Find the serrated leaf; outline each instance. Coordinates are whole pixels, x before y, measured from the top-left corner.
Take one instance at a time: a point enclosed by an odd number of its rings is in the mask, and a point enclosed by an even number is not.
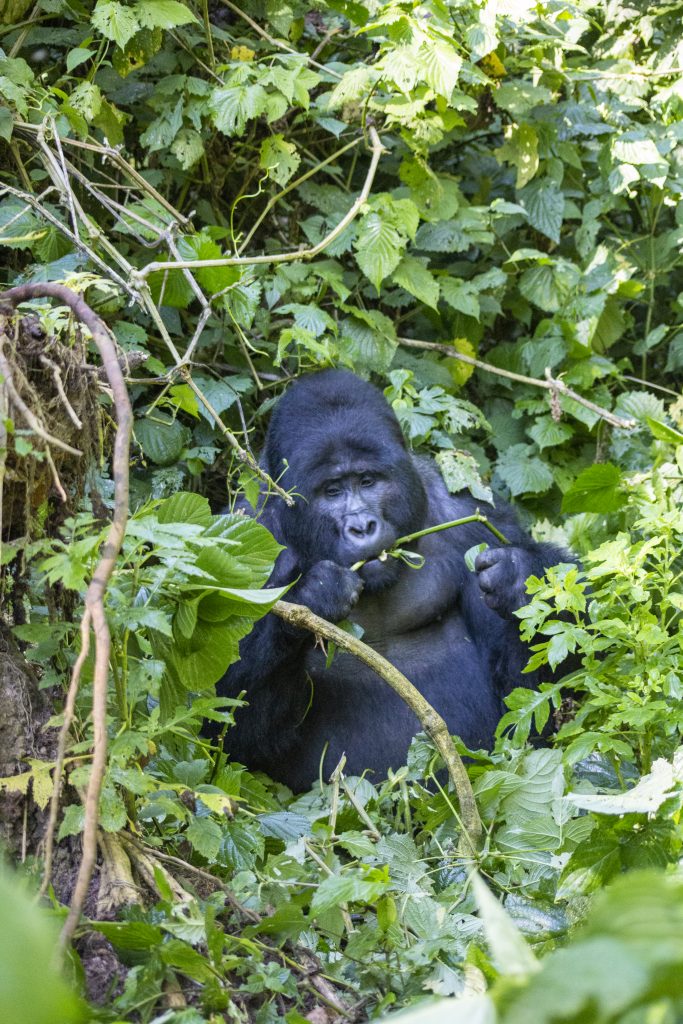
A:
[[[218,855],[222,838],[222,832],[218,823],[209,817],[198,817],[194,816],[185,833],[185,837],[196,851],[207,860],[211,862],[215,861]]]
[[[457,83],[462,61],[454,46],[437,39],[431,39],[421,45],[419,52],[420,72],[421,78],[438,94],[449,100]]]
[[[612,151],[615,159],[627,164],[636,165],[661,163],[662,158],[653,140],[649,138],[634,139],[629,137],[629,132],[626,136],[613,142]]]
[[[369,280],[374,284],[378,291],[382,281],[395,270],[400,261],[404,247],[402,237],[396,228],[377,213],[371,212],[362,218],[354,245],[358,265]]]
[[[491,489],[482,482],[476,461],[469,453],[453,449],[439,452],[435,458],[448,489],[452,494],[467,488],[476,500],[481,500],[493,505],[493,495]]]
[[[259,163],[261,167],[267,171],[269,177],[282,186],[286,185],[299,167],[301,160],[295,145],[285,140],[281,133],[265,138],[261,146]]]
[[[258,815],[258,820],[265,836],[279,839],[287,843],[304,835],[311,835],[312,827],[309,819],[302,815],[289,811],[282,811]]]
[[[491,950],[493,960],[500,973],[507,975],[529,975],[539,970],[538,962],[513,921],[482,879],[477,872],[473,872],[470,879],[483,923],[486,937]]]
[[[242,84],[225,88],[214,90],[210,101],[210,107],[214,117],[214,122],[216,129],[226,135],[242,134],[248,121],[260,116],[266,110],[267,98],[267,93],[261,85],[257,84],[250,85]]]
[[[197,21],[195,15],[182,3],[177,0],[139,0],[134,9],[142,27],[152,29],[156,28],[169,29]]]
[[[448,276],[440,279],[441,294],[443,299],[453,308],[467,316],[479,319],[480,311],[480,303],[477,288],[470,282]]]
[[[178,161],[183,169],[187,170],[194,166],[201,158],[204,152],[204,144],[201,136],[198,132],[191,128],[183,127],[175,137],[171,145],[171,151]]]
[[[162,501],[153,512],[160,523],[186,523],[207,527],[212,524],[213,518],[208,500],[204,496],[193,493],[181,491]]]
[[[556,183],[548,179],[544,179],[525,186],[519,193],[519,201],[526,211],[530,225],[553,241],[559,243],[565,203],[564,194]]]
[[[558,312],[568,295],[574,283],[574,276],[555,263],[535,265],[524,271],[519,282],[519,287],[521,294],[545,312]]]
[[[104,37],[114,41],[121,49],[125,48],[126,44],[136,33],[141,27],[135,12],[132,8],[127,7],[115,0],[98,0],[91,17],[91,22],[95,28],[99,30]]]
[[[569,489],[563,494],[562,507],[563,513],[572,514],[583,512],[599,513],[604,514],[618,510],[625,504],[626,496],[620,489],[622,478],[620,470],[612,463],[599,463],[591,466],[582,471]]]
[[[436,310],[439,296],[439,284],[427,268],[427,260],[411,256],[404,256],[392,276],[392,280],[426,305]]]
[[[156,409],[152,417],[136,421],[135,426],[135,435],[146,456],[158,465],[167,466],[177,461],[190,438],[189,431],[176,419],[172,419]]]
[[[554,482],[552,473],[546,464],[537,457],[530,455],[530,446],[523,444],[516,444],[509,448],[501,454],[496,465],[496,470],[509,489],[512,496],[516,496],[526,493],[541,493],[549,489]]]
[[[538,136],[534,128],[526,123],[518,126],[513,126],[506,130],[506,140],[502,147],[494,151],[496,156],[499,161],[503,160],[515,166],[517,170],[516,188],[521,189],[533,179],[539,167]]]
[[[574,432],[573,428],[569,424],[562,422],[555,421],[551,415],[539,417],[529,429],[529,434],[541,450],[563,443],[566,440],[573,436]]]

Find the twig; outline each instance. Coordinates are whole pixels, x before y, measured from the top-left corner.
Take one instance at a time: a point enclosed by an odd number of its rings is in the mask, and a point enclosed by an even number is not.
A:
[[[220,879],[210,873],[179,858],[150,847],[144,847],[144,850],[149,857],[171,864],[208,882],[212,883],[219,889],[226,894],[227,899],[233,909],[247,920],[257,924],[262,921],[262,917],[258,912],[246,907],[237,900],[229,887]],[[139,846],[141,845],[127,835],[125,838],[128,845]]]
[[[394,543],[391,547],[384,552],[378,557],[388,556],[399,550],[406,544],[419,539],[425,536],[440,532],[445,530],[475,522],[480,523],[488,528],[502,544],[509,545],[509,540],[484,516],[478,511],[473,515],[435,525],[399,538]],[[350,567],[355,572],[364,565],[369,559],[356,562]]]
[[[635,420],[620,417],[587,399],[566,385],[560,379],[552,377],[549,368],[545,372],[546,380],[538,379],[503,369],[461,353],[453,346],[446,344],[399,337],[397,342],[407,347],[437,351],[481,370],[521,383],[545,389],[553,392],[562,394],[589,409],[616,428],[625,429],[632,429],[637,425]]]
[[[71,420],[77,429],[82,429],[83,425],[80,419],[73,408],[66,394],[61,377],[61,371],[58,365],[48,358],[45,354],[41,354],[39,358],[42,364],[51,369],[56,388],[60,398]]]
[[[241,255],[263,220],[278,201],[329,164],[338,161],[343,154],[364,140],[360,137],[349,142],[327,158],[320,162],[290,183],[270,199],[252,226],[237,250],[238,255]]]
[[[242,464],[247,465],[256,476],[283,499],[289,507],[293,507],[294,499],[262,469],[252,455],[240,445],[235,436],[223,423],[218,413],[194,381],[188,366],[180,366],[179,371],[183,379],[211,416],[220,432],[234,451],[237,458]]]
[[[49,446],[46,446],[45,450],[45,454],[47,462],[51,471],[54,486],[58,493],[62,502],[65,504],[67,501],[67,495],[62,484]]]
[[[296,627],[305,629],[332,642],[340,648],[354,655],[367,665],[395,691],[414,713],[443,758],[460,804],[463,832],[460,845],[464,854],[469,860],[476,856],[478,844],[482,834],[482,825],[470,781],[463,763],[453,744],[444,720],[410,681],[394,666],[372,648],[341,629],[318,616],[304,606],[279,600],[270,611]],[[465,853],[464,846],[469,848]]]
[[[150,274],[160,270],[199,269],[213,267],[236,266],[247,266],[259,264],[276,264],[301,260],[308,261],[314,258],[328,247],[346,228],[356,217],[369,196],[380,158],[385,149],[374,126],[369,126],[368,132],[371,144],[371,160],[362,190],[348,211],[333,229],[315,246],[286,253],[274,254],[263,254],[249,257],[237,256],[202,260],[168,261],[154,261],[139,270],[133,270],[130,276],[135,288],[139,287]]]
[[[106,764],[107,736],[106,721],[110,636],[104,605],[104,596],[124,538],[128,515],[129,477],[129,450],[132,425],[132,411],[115,345],[103,322],[80,297],[64,285],[52,283],[36,283],[18,286],[7,291],[0,299],[15,305],[35,298],[50,297],[70,307],[75,317],[87,327],[98,350],[111,388],[117,422],[112,463],[115,505],[112,520],[96,567],[85,594],[85,606],[81,625],[82,649],[73,670],[70,688],[75,699],[91,623],[95,634],[95,659],[92,684],[92,712],[94,735],[92,766],[85,799],[85,816],[81,859],[68,915],[60,936],[60,952],[62,956],[78,924],[96,861],[99,800]],[[66,730],[63,724],[59,745],[66,746]],[[51,809],[50,819],[53,831],[57,820]],[[55,768],[55,790],[59,789],[59,777]]]
[[[241,18],[262,38],[275,48],[280,49],[288,53],[293,54],[299,57],[304,56],[308,63],[334,78],[341,79],[342,75],[317,62],[314,58],[291,47],[287,43],[272,36],[255,21],[243,10],[231,2],[231,0],[221,0],[221,2]]]

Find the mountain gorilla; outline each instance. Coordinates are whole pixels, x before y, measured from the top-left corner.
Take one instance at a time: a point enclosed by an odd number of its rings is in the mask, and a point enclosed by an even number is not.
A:
[[[329,370],[297,380],[277,404],[267,434],[263,462],[265,470],[297,495],[293,508],[271,497],[259,518],[286,548],[279,557],[269,585],[278,586],[296,581],[286,598],[335,623],[348,618],[363,628],[363,640],[388,659],[410,679],[469,747],[490,747],[503,707],[501,698],[515,686],[535,684],[532,677],[519,675],[528,658],[512,613],[526,602],[524,580],[567,558],[558,548],[536,543],[519,527],[509,507],[483,509],[511,543],[500,547],[494,535],[478,522],[427,536],[410,546],[426,559],[419,571],[393,558],[377,558],[400,537],[423,528],[472,514],[480,504],[466,494],[450,496],[434,464],[407,451],[396,416],[377,389],[346,371]],[[345,752],[347,772],[358,774],[369,768],[377,781],[402,764],[419,723],[407,706],[371,669],[349,654],[337,652],[330,666],[314,636],[268,614],[240,644],[240,659],[218,684],[218,693],[235,698],[244,689],[250,705],[236,712],[236,725],[227,735],[226,748],[231,758],[272,776],[298,791],[308,788],[318,776],[321,759],[326,777]],[[464,552],[484,540],[491,546],[476,558],[476,576],[465,567]],[[365,559],[359,572],[349,567]]]

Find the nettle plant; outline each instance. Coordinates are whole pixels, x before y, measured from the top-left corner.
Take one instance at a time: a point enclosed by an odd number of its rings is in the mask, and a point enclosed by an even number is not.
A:
[[[160,815],[191,824],[195,817],[180,797],[216,776],[220,784],[220,765],[214,765],[210,743],[198,735],[202,720],[211,719],[229,727],[237,701],[214,697],[214,685],[238,656],[239,641],[287,588],[264,588],[281,547],[261,524],[240,514],[212,515],[206,498],[182,491],[170,498],[145,504],[129,521],[121,559],[107,594],[107,613],[112,636],[112,678],[109,712],[111,746],[108,771],[102,798],[102,828],[112,832],[124,827],[127,817],[136,818],[135,796],[145,797],[139,814],[149,819]],[[36,569],[48,584],[82,592],[89,577],[104,535],[88,513],[66,524],[63,538],[41,541],[43,556],[36,559]],[[47,633],[53,629],[36,614],[32,623],[15,629],[21,640],[35,644],[31,656],[38,660],[57,653]],[[217,825],[205,821],[190,828],[188,839],[204,853],[221,837]],[[221,813],[229,802],[222,787],[211,784],[202,798],[204,814]],[[86,666],[78,704],[81,715],[79,738],[88,730],[90,664]],[[78,767],[84,749],[78,740],[66,756],[74,785],[84,780],[88,767]],[[81,805],[68,807],[59,836],[80,832],[84,818]],[[71,635],[70,647],[77,648],[77,629],[64,623],[62,633]],[[36,761],[31,772],[42,779],[49,766]],[[231,795],[239,792],[234,773]]]
[[[565,748],[564,757],[571,766],[596,752],[607,756],[619,771],[620,762],[627,762],[642,772],[649,771],[654,757],[671,757],[679,743],[683,724],[681,663],[683,592],[681,587],[683,524],[681,480],[683,449],[678,446],[674,461],[632,478],[628,507],[615,518],[621,520],[609,539],[584,555],[582,569],[566,564],[551,569],[543,579],[531,578],[527,585],[532,603],[519,611],[522,634],[533,646],[528,671],[547,665],[554,669],[566,663],[572,672],[559,682],[542,685],[539,693],[518,689],[508,699],[509,710],[499,728],[516,746],[525,743],[532,725],[539,731],[545,727],[552,709],[559,709],[564,695],[573,703],[571,718],[558,731],[554,741]]]

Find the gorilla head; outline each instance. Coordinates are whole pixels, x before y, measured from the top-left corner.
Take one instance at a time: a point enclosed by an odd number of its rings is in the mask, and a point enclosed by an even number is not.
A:
[[[419,528],[425,518],[426,498],[423,484],[407,451],[398,420],[379,390],[346,371],[325,371],[296,381],[276,406],[266,439],[264,458],[266,471],[299,497],[294,508],[281,513],[286,543],[303,555],[303,569],[325,558],[345,567],[366,559],[360,574],[367,592],[383,589],[396,581],[397,560],[380,561],[376,558],[400,536]]]

